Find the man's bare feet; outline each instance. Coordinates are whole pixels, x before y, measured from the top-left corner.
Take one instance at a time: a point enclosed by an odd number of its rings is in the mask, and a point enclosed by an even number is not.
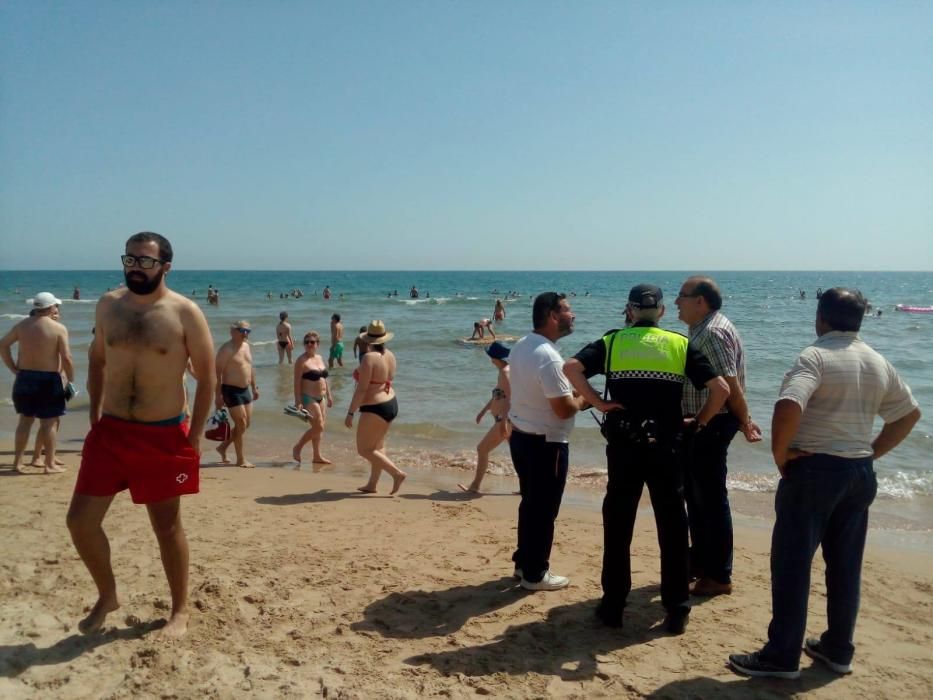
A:
[[[155,636],[161,639],[174,639],[179,638],[186,634],[190,614],[186,611],[179,611],[171,615],[165,626],[155,632]]]
[[[36,466],[34,467],[44,466],[41,461],[41,457],[35,457],[29,462],[29,466]],[[54,462],[54,466],[65,466],[65,462],[55,457]]]
[[[471,485],[467,486],[458,483],[458,487],[463,491],[467,493],[478,494],[480,493],[479,489],[475,488]]]
[[[240,462],[236,465],[242,468],[255,468],[255,465],[248,461],[242,461],[244,462]]]
[[[297,444],[293,449],[293,453],[292,453],[294,461],[298,462],[300,466],[301,459],[300,448]]]
[[[332,461],[331,461],[327,459],[322,456],[318,455],[318,456],[314,457],[312,461],[316,464],[332,464]]]
[[[14,465],[14,469],[17,473],[22,474],[28,474],[30,473],[24,466],[20,464],[21,465]]]
[[[224,464],[228,464],[229,460],[226,455],[227,449],[221,444],[215,449],[219,454],[221,458],[220,463]]]
[[[102,626],[108,614],[116,610],[120,607],[118,600],[115,598],[111,599],[99,599],[90,612],[89,615],[78,623],[78,628],[81,633],[86,635],[98,631]]]
[[[360,487],[357,488],[357,491],[364,493],[375,493],[377,492],[375,488],[369,487],[367,484],[366,486]]]
[[[47,474],[59,473],[63,473],[67,470],[62,467],[55,465],[51,466],[44,466],[44,473]]]
[[[393,478],[393,487],[391,491],[390,490],[390,495],[397,493],[402,483],[408,475],[405,473],[400,473],[399,475]]]

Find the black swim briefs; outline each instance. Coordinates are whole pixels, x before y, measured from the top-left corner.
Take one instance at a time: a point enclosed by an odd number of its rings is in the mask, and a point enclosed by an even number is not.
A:
[[[251,404],[252,400],[252,396],[249,387],[238,387],[233,385],[221,384],[221,391],[224,404],[228,407]]]
[[[21,415],[43,419],[59,417],[65,414],[65,394],[61,375],[57,372],[53,372],[30,370],[18,370],[12,392],[12,398],[16,412]]]

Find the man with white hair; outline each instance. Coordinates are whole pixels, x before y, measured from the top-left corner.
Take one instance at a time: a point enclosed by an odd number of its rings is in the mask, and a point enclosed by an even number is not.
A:
[[[13,402],[19,417],[14,444],[15,453],[13,467],[18,472],[23,473],[22,460],[33,422],[37,417],[40,422],[38,440],[45,453],[44,470],[45,474],[65,471],[55,464],[55,450],[58,419],[65,413],[66,394],[62,378],[63,371],[70,384],[74,378],[74,369],[65,326],[52,317],[62,302],[49,292],[41,292],[33,299],[31,316],[17,323],[0,341],[0,356],[5,364],[16,376],[12,393]],[[18,356],[14,362],[11,347],[18,343]]]
[[[696,350],[684,336],[657,327],[665,308],[660,287],[641,283],[630,290],[625,311],[632,326],[612,331],[582,349],[564,365],[564,374],[581,397],[594,406],[606,407],[604,401],[586,379],[599,373],[606,376],[608,395],[616,408],[608,411],[601,431],[607,440],[608,484],[603,506],[604,546],[602,577],[603,597],[595,614],[608,626],[621,628],[624,607],[632,586],[630,548],[638,505],[644,486],[648,487],[656,523],[661,554],[661,601],[667,613],[663,628],[672,634],[683,634],[689,615],[687,518],[684,505],[682,468],[675,449],[684,424],[680,401],[686,380],[709,390],[705,403],[690,424],[693,430],[703,430],[729,396],[729,388],[702,353]]]

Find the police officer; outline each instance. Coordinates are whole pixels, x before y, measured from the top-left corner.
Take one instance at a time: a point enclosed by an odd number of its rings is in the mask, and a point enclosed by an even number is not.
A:
[[[603,506],[604,552],[602,575],[603,597],[595,613],[607,626],[622,626],[622,615],[631,586],[630,547],[639,499],[646,483],[655,515],[661,554],[661,599],[667,613],[664,625],[668,632],[682,634],[688,619],[688,529],[684,503],[682,469],[674,448],[683,429],[702,430],[728,398],[729,388],[702,353],[695,350],[685,336],[657,327],[664,312],[661,288],[645,283],[631,288],[625,312],[631,327],[611,331],[584,348],[564,364],[564,373],[579,395],[595,405],[601,398],[586,379],[597,374],[606,374],[609,397],[624,408],[607,413],[602,432],[607,441],[608,484]],[[686,426],[681,409],[683,382],[688,379],[697,387],[709,388],[707,402]]]

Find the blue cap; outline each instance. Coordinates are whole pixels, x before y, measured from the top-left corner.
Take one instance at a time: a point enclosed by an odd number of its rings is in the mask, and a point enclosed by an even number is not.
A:
[[[497,341],[492,342],[486,350],[486,354],[493,359],[506,360],[510,353],[510,348]]]

